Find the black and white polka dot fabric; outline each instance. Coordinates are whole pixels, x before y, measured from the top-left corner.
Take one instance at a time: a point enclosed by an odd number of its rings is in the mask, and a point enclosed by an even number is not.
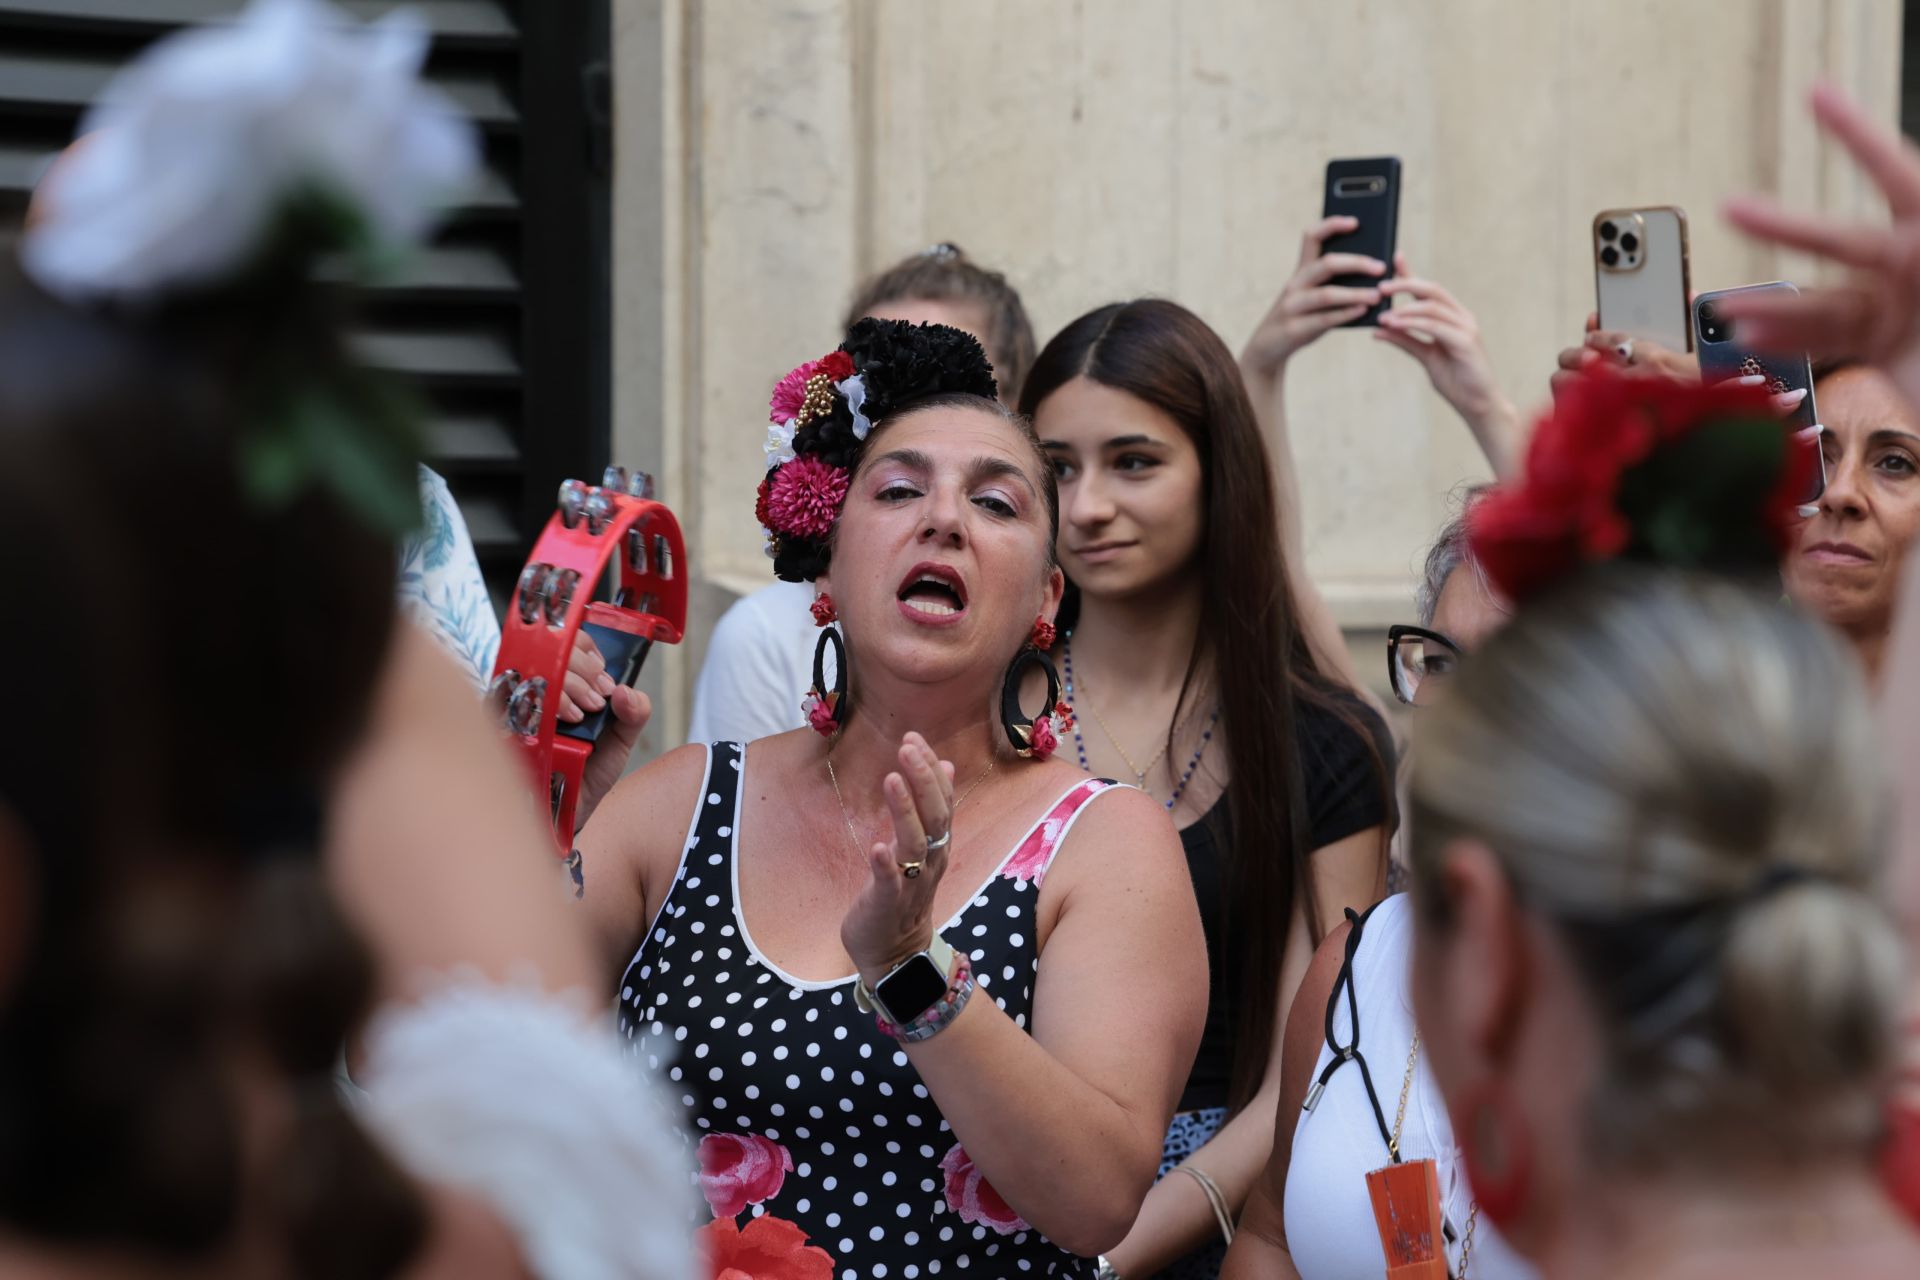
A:
[[[677,878],[620,984],[619,1025],[631,1049],[684,1105],[698,1149],[699,1185],[711,1216],[747,1223],[766,1214],[793,1223],[832,1258],[837,1280],[916,1280],[924,1276],[1093,1276],[1094,1263],[1063,1251],[1028,1226],[977,1171],[900,1048],[854,1005],[852,975],[837,982],[803,982],[772,965],[756,948],[737,909],[736,839],[745,751],[734,743],[711,747],[702,802],[693,821]],[[941,933],[970,957],[979,989],[1024,1028],[1030,1016],[1037,961],[1034,909],[1046,870],[1081,808],[1113,783],[1090,778],[1060,796]]]

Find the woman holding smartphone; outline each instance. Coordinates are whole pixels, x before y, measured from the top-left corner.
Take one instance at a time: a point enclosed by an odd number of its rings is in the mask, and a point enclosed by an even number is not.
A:
[[[1813,382],[1826,484],[1781,563],[1783,589],[1798,606],[1836,628],[1846,638],[1873,684],[1879,684],[1890,640],[1906,551],[1920,531],[1920,411],[1902,393],[1890,373],[1874,365],[1848,359],[1816,361]],[[1606,331],[1592,330],[1585,345],[1561,353],[1559,378],[1574,377],[1578,371],[1609,363],[1688,381],[1700,377],[1695,358]],[[1796,408],[1801,393],[1788,393],[1777,401],[1784,411]]]

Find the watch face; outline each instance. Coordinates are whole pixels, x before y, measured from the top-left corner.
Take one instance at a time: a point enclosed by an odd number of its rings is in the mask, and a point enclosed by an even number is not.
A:
[[[893,1023],[903,1026],[921,1015],[944,997],[948,987],[948,980],[930,958],[923,954],[912,957],[897,970],[881,981],[874,993]]]

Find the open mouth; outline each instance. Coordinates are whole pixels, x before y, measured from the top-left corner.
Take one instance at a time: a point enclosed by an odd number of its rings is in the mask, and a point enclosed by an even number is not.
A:
[[[967,601],[964,581],[956,571],[944,565],[923,563],[910,572],[897,593],[897,598],[906,609],[929,618],[956,618],[965,611]]]

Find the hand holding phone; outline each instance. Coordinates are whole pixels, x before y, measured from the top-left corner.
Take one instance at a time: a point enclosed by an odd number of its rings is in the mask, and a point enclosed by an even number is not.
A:
[[[1397,157],[1330,160],[1326,170],[1323,212],[1328,217],[1352,217],[1359,224],[1351,231],[1330,237],[1322,245],[1322,254],[1345,253],[1363,255],[1392,265],[1397,243],[1397,221],[1401,165]],[[1375,327],[1382,312],[1392,303],[1385,297],[1343,327]],[[1373,287],[1386,278],[1356,275],[1334,275],[1332,284],[1350,287]]]
[[[1796,433],[1819,426],[1810,359],[1805,352],[1789,354],[1760,350],[1742,339],[1735,322],[1722,311],[1722,303],[1731,297],[1765,294],[1798,294],[1797,287],[1785,281],[1703,293],[1693,304],[1693,321],[1703,381],[1711,383],[1738,377],[1764,376],[1768,390],[1777,396],[1803,391],[1802,399],[1784,416],[1790,430]],[[1824,459],[1803,502],[1809,504],[1817,501],[1825,489]]]

